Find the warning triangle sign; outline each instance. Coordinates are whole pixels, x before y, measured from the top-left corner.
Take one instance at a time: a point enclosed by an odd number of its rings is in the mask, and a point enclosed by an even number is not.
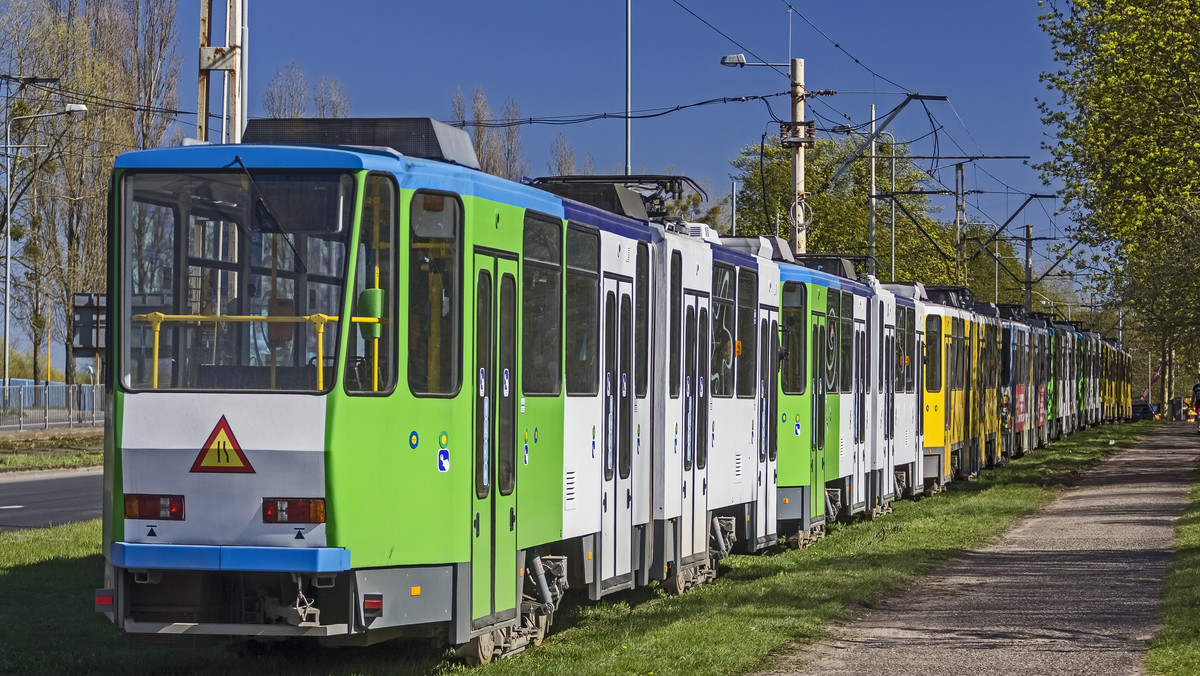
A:
[[[199,472],[224,473],[251,473],[255,472],[234,436],[226,419],[223,415],[202,447],[190,471],[194,473]]]

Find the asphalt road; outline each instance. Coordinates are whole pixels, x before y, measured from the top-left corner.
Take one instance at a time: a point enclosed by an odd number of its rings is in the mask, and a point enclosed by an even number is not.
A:
[[[102,468],[96,467],[82,470],[59,470],[0,474],[0,532],[42,527],[97,518],[102,514]]]
[[[1146,642],[1159,630],[1155,617],[1159,607],[1176,524],[1182,514],[1200,446],[1194,425],[1179,423],[1154,430],[1135,447],[1114,456],[1085,475],[1078,486],[1019,523],[992,547],[971,552],[917,583],[911,590],[833,631],[835,638],[782,658],[769,674],[936,674],[974,676],[982,674],[1141,674]]]

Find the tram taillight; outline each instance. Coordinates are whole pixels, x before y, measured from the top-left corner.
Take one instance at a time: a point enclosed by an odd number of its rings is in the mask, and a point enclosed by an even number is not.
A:
[[[325,523],[325,503],[322,499],[282,498],[264,498],[263,503],[262,514],[264,523]]]
[[[185,519],[184,496],[178,495],[125,494],[124,498],[125,518],[132,519],[175,520],[180,521]]]

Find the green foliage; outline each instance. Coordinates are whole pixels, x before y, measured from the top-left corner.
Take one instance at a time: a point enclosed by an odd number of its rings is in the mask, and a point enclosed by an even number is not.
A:
[[[958,284],[954,260],[955,240],[954,225],[934,218],[939,210],[931,204],[928,195],[911,193],[935,189],[910,154],[907,145],[895,146],[897,203],[895,228],[896,280],[916,280],[932,286]],[[738,235],[777,235],[791,240],[789,217],[792,195],[791,151],[782,147],[773,136],[762,143],[746,146],[732,162],[740,187],[738,194]],[[808,230],[807,248],[810,253],[844,253],[864,255],[869,251],[869,159],[857,159],[826,191],[809,193],[806,199],[813,213]],[[805,184],[809,187],[822,185],[861,142],[857,138],[819,139],[814,147],[805,153]],[[877,276],[884,280],[891,279],[891,201],[881,197],[876,204],[876,242]],[[967,281],[981,300],[993,299],[996,273],[993,259],[983,253],[967,262]],[[879,195],[891,192],[890,145],[881,143],[876,153],[890,158],[877,160],[876,190]],[[968,258],[990,234],[984,227],[967,225],[964,229],[964,251]],[[1001,242],[1000,255],[1012,256],[1011,246]]]
[[[1193,311],[1200,301],[1200,259],[1194,255],[1194,243],[1200,220],[1200,144],[1194,131],[1200,127],[1200,99],[1194,96],[1195,82],[1200,73],[1200,6],[1192,0],[1135,0],[1119,3],[1096,0],[1045,1],[1041,24],[1051,38],[1058,69],[1041,77],[1056,98],[1039,102],[1044,122],[1052,130],[1051,159],[1039,166],[1046,180],[1061,180],[1074,235],[1098,253],[1077,259],[1077,267],[1093,273],[1092,284],[1098,291],[1136,311],[1132,325],[1151,334],[1149,344],[1194,345],[1200,340],[1200,316]]]

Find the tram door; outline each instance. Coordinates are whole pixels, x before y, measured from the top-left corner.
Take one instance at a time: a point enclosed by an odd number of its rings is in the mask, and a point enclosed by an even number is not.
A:
[[[707,487],[707,460],[710,441],[709,430],[709,399],[708,395],[710,340],[708,298],[686,293],[684,308],[684,378],[683,417],[686,427],[682,474],[681,544],[680,553],[684,563],[690,563],[708,553]]]
[[[761,538],[775,534],[776,513],[777,457],[777,435],[769,433],[778,411],[777,397],[779,365],[778,361],[779,345],[778,310],[764,307],[760,309],[759,350],[758,416],[755,424],[759,467],[757,494],[757,537]]]
[[[604,394],[603,431],[604,446],[601,545],[601,580],[630,575],[632,563],[632,510],[633,496],[631,455],[634,389],[632,344],[633,340],[632,286],[629,281],[608,277],[603,281],[603,329],[604,333],[602,386]]]
[[[826,416],[826,362],[827,320],[825,315],[813,313],[812,316],[811,339],[809,347],[810,363],[810,391],[812,395],[811,418],[810,422],[812,495],[811,515],[825,514],[825,442],[828,422]]]
[[[472,627],[480,627],[517,617],[519,592],[517,582],[515,469],[517,378],[516,368],[517,318],[517,260],[477,254],[474,258],[475,301],[474,332],[474,376],[472,386],[475,395],[471,540]]]

